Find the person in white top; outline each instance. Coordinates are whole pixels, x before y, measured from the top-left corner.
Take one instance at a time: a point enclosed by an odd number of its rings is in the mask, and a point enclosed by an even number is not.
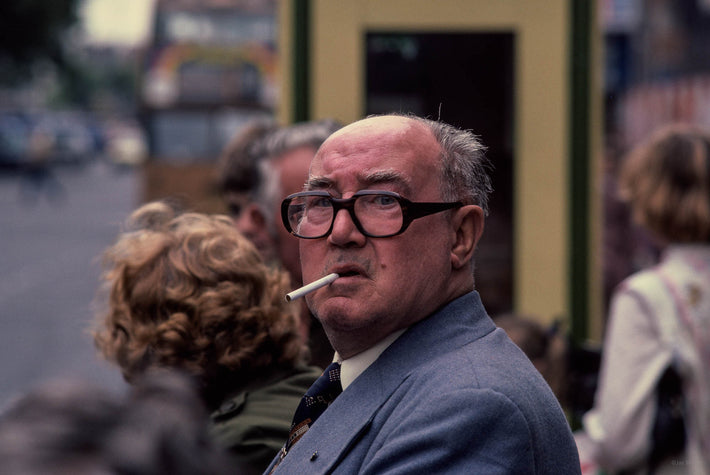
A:
[[[659,130],[630,153],[621,170],[620,195],[629,203],[635,221],[652,233],[663,249],[660,262],[629,277],[616,289],[611,302],[610,313],[603,346],[602,361],[594,407],[583,417],[583,429],[575,434],[583,466],[600,468],[609,473],[675,473],[710,474],[710,135],[705,131],[688,126],[672,125]],[[660,462],[654,448],[652,433],[657,414],[657,387],[662,375],[671,366],[680,375],[685,429],[685,446],[679,452],[668,454]]]

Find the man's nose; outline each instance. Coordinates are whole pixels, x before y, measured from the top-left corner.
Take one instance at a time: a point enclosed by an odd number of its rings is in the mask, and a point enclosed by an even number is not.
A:
[[[335,214],[331,233],[328,237],[329,242],[337,246],[359,245],[363,245],[367,238],[359,230],[353,219],[350,211],[346,209],[340,209]]]
[[[259,219],[255,210],[249,207],[244,207],[238,215],[233,217],[233,220],[237,229],[244,234],[248,236],[256,234],[260,227]]]

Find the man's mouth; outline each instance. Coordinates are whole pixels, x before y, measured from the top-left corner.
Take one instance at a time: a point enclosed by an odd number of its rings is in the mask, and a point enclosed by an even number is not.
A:
[[[327,266],[327,273],[334,272],[340,276],[340,279],[357,278],[368,278],[367,266],[364,262],[360,263],[356,261],[346,260],[332,263],[332,266]]]

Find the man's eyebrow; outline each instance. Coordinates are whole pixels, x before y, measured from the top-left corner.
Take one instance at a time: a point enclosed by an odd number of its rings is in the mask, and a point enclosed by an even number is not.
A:
[[[309,177],[304,186],[304,190],[308,191],[316,189],[325,189],[333,187],[333,180],[325,177],[314,176],[316,177]]]
[[[399,187],[404,194],[410,194],[412,188],[409,180],[405,175],[398,171],[393,169],[383,169],[371,171],[365,170],[358,174],[358,182],[362,184],[363,188],[375,185],[390,184]],[[332,179],[322,176],[313,176],[308,179],[304,187],[305,191],[313,190],[335,188],[335,183]]]
[[[399,187],[405,195],[411,194],[412,188],[410,179],[399,171],[392,169],[386,169],[382,170],[376,170],[371,172],[365,171],[361,176],[359,180],[367,186],[382,184],[390,184]]]
[[[371,172],[366,170],[361,175],[360,180],[369,184],[388,183],[401,183],[403,184],[408,182],[407,178],[399,171],[392,169],[383,169],[377,170]]]

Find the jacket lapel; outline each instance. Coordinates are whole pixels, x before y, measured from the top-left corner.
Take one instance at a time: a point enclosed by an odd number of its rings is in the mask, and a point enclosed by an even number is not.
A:
[[[396,390],[420,364],[435,357],[443,351],[457,347],[480,337],[495,329],[493,322],[488,318],[476,292],[472,292],[456,300],[428,318],[414,325],[383,352],[377,360],[354,381],[329,407],[291,450],[284,461],[290,473],[329,473],[369,428],[378,411]],[[414,353],[410,348],[418,348]]]
[[[348,453],[351,445],[357,442],[361,435],[367,431],[378,410],[408,375],[392,374],[386,377],[379,368],[374,364],[351,384],[329,407],[291,450],[287,456],[289,473],[327,473],[340,459]]]

